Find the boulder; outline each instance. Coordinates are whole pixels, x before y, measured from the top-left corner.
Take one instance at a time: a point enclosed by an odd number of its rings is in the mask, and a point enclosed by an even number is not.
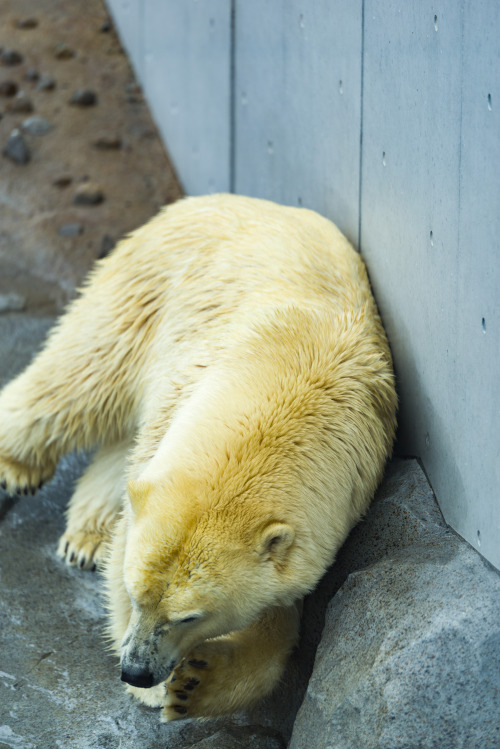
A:
[[[303,749],[310,746],[340,749],[408,747],[451,749],[486,749],[500,746],[500,577],[470,546],[446,527],[424,475],[416,461],[396,461],[391,465],[379,495],[364,523],[357,527],[339,556],[337,574],[348,576],[327,607],[325,626],[304,700],[295,722],[289,749]]]

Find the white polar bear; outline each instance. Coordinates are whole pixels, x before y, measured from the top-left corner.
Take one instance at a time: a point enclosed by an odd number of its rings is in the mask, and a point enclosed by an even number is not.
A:
[[[122,678],[146,704],[162,706],[164,719],[225,714],[250,705],[274,688],[297,638],[298,620],[295,604],[316,585],[349,532],[368,507],[394,440],[396,401],[391,356],[361,258],[333,224],[313,212],[228,194],[180,200],[123,241],[111,255],[98,263],[80,297],[73,302],[30,367],[2,390],[0,398],[0,481],[10,492],[32,490],[52,476],[60,456],[75,448],[98,448],[93,462],[79,482],[69,507],[67,527],[58,550],[67,562],[87,569],[101,562],[109,546],[105,567],[110,614],[109,634],[121,658]]]

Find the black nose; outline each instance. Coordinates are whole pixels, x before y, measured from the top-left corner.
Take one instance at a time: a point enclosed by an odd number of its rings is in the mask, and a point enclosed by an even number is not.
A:
[[[154,678],[152,673],[147,668],[143,668],[132,666],[127,666],[126,668],[122,668],[121,680],[133,686],[141,688],[151,688],[154,684]]]

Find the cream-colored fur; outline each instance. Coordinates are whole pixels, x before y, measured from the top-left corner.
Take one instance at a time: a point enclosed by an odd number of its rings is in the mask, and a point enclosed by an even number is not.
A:
[[[10,491],[32,489],[51,476],[61,455],[73,448],[99,446],[96,458],[78,485],[68,511],[68,526],[58,549],[69,563],[91,568],[101,562],[104,541],[112,533],[105,569],[109,607],[109,633],[130,690],[147,704],[162,706],[164,719],[225,714],[253,704],[272,689],[279,680],[298,633],[297,602],[315,586],[349,532],[368,507],[393,443],[396,402],[390,354],[361,258],[332,223],[310,211],[242,197],[217,195],[180,200],[122,242],[111,256],[99,262],[81,296],[71,306],[34,362],[0,395],[0,478]]]

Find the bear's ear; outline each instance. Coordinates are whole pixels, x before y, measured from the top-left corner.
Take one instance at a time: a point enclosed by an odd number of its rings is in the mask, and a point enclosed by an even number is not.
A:
[[[149,482],[140,480],[136,481],[130,480],[127,485],[127,489],[132,508],[135,514],[139,513],[151,491],[152,487]]]
[[[292,526],[281,522],[272,522],[259,533],[257,540],[256,549],[259,555],[264,559],[271,560],[275,562],[279,562],[283,560],[295,537],[295,532]]]

